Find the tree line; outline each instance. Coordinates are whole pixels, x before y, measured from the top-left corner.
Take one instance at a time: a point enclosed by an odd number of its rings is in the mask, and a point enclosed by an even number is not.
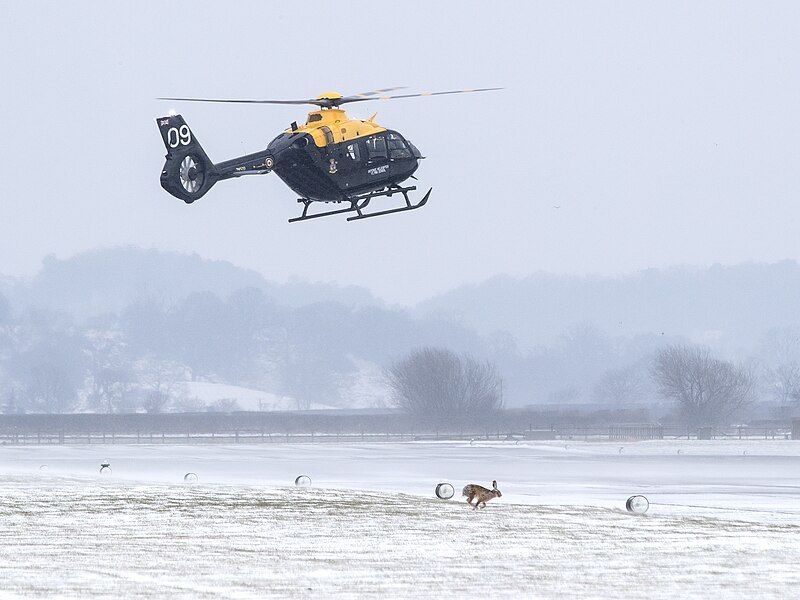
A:
[[[436,418],[445,416],[457,418],[487,415],[503,408],[502,379],[495,365],[487,361],[482,362],[469,355],[458,355],[444,348],[423,348],[409,354],[388,369],[388,382],[392,390],[393,405],[411,414]],[[656,351],[650,362],[649,375],[660,396],[673,402],[682,422],[691,427],[723,425],[757,398],[757,376],[752,368],[715,357],[708,348],[692,345],[671,345]],[[632,390],[631,374],[626,370],[611,371],[599,384],[606,393],[616,393],[627,399]],[[794,387],[790,397],[800,402],[800,387]]]
[[[0,409],[6,412],[155,412],[205,409],[185,393],[187,381],[221,382],[293,397],[299,410],[317,402],[341,407],[397,404],[398,388],[405,388],[405,409],[420,401],[423,389],[444,389],[436,401],[456,413],[532,404],[568,405],[590,402],[606,405],[640,405],[661,397],[683,403],[682,418],[708,421],[723,417],[727,409],[688,408],[712,405],[737,386],[742,408],[754,398],[769,399],[790,409],[800,402],[800,331],[787,326],[766,332],[759,347],[738,362],[707,353],[692,387],[681,390],[682,379],[669,378],[668,364],[689,373],[688,361],[666,361],[656,376],[653,359],[668,347],[692,347],[685,340],[656,335],[610,336],[585,323],[572,326],[554,344],[526,350],[518,347],[512,332],[498,332],[485,336],[446,320],[414,316],[406,311],[371,305],[349,306],[334,301],[294,306],[279,304],[259,288],[241,288],[224,297],[210,292],[194,292],[179,300],[162,301],[146,295],[115,312],[99,313],[81,320],[63,312],[38,308],[35,303],[14,306],[0,293]],[[450,353],[434,359],[413,354],[430,347]],[[418,382],[401,384],[402,374],[422,369]],[[233,402],[220,401],[212,410],[234,410]],[[442,373],[434,377],[431,365]]]

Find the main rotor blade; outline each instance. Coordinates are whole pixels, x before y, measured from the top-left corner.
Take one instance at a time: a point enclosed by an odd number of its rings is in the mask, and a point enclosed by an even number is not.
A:
[[[350,95],[343,97],[343,99],[354,98],[364,98],[374,96],[380,94],[403,89],[408,89],[404,86],[399,87],[394,87],[375,90]]]
[[[159,97],[159,100],[198,102],[225,103],[266,104],[293,105],[311,104],[318,106],[328,106],[339,103],[341,99],[360,98],[368,98],[376,95],[407,88],[403,87],[390,87],[351,95],[343,98],[296,100],[263,100],[241,99],[218,99],[196,98],[181,98]]]
[[[460,90],[432,92],[426,92],[411,94],[405,94],[371,97],[354,97],[350,96],[341,99],[337,102],[340,104],[365,101],[395,99],[430,96],[456,94],[502,90],[505,88],[495,87],[493,88],[484,88]]]
[[[371,91],[339,98],[328,98],[297,100],[269,100],[235,99],[184,98],[166,97],[160,97],[156,99],[162,100],[192,102],[221,103],[254,104],[295,105],[309,104],[324,108],[331,108],[347,103],[378,100],[397,99],[419,97],[493,91],[504,89],[499,87],[446,91],[391,95],[381,95],[387,92],[403,89],[405,87],[394,87]]]
[[[319,106],[328,105],[325,100],[308,99],[306,100],[262,100],[240,99],[218,99],[196,98],[185,98],[159,97],[158,100],[182,101],[191,102],[226,103],[262,104],[294,105],[313,104]]]

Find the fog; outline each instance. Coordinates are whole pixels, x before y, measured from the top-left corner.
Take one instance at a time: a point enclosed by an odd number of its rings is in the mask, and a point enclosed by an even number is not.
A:
[[[227,262],[170,252],[124,247],[81,253],[67,260],[48,257],[36,277],[0,279],[0,396],[4,412],[140,412],[333,408],[388,408],[395,405],[385,372],[417,348],[442,348],[492,364],[502,379],[503,404],[510,408],[539,404],[555,406],[651,407],[654,418],[664,416],[663,401],[651,378],[653,357],[662,348],[686,344],[709,347],[714,357],[747,367],[755,381],[754,415],[784,418],[796,411],[800,387],[800,326],[795,310],[800,290],[800,266],[793,262],[724,268],[652,270],[622,278],[535,275],[522,279],[506,277],[455,289],[410,308],[389,304],[365,288],[294,280],[281,284]]]
[[[800,384],[785,382],[798,363],[798,203],[799,10],[795,4],[667,3],[649,6],[524,3],[493,13],[482,3],[405,3],[401,6],[243,3],[222,10],[215,4],[175,2],[169,8],[112,4],[7,5],[0,29],[0,75],[5,84],[0,123],[0,157],[7,173],[0,185],[0,377],[5,411],[97,411],[232,409],[246,396],[284,407],[389,407],[385,370],[415,348],[442,347],[498,366],[506,405],[655,403],[658,395],[648,379],[654,353],[671,344],[700,344],[755,374],[759,401],[788,405]],[[499,92],[364,103],[349,111],[401,131],[427,155],[416,175],[435,192],[423,210],[356,223],[334,218],[289,225],[298,210],[294,195],[275,175],[225,182],[190,207],[170,196],[157,183],[164,152],[153,118],[179,109],[216,162],[260,149],[292,121],[304,119],[305,107],[159,103],[157,96],[300,99],[329,90],[352,93],[394,85],[408,85],[411,91],[500,86]],[[607,395],[610,380],[634,381],[635,393]]]

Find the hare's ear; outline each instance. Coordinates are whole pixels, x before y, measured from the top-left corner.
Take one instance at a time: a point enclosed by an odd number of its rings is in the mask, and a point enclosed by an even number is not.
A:
[[[493,489],[497,489],[497,481],[495,480],[494,479],[492,483],[493,485]]]

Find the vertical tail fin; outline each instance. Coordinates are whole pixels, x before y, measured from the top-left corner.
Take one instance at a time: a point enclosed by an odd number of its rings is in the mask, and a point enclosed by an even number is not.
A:
[[[172,195],[190,203],[204,195],[218,179],[218,175],[212,163],[181,115],[174,115],[155,119],[167,152],[166,161],[162,170],[160,180],[162,187]]]

